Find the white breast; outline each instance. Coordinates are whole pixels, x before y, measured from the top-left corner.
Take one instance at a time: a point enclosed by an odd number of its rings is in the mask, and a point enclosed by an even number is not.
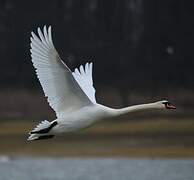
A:
[[[93,124],[98,121],[106,119],[111,117],[111,108],[108,108],[98,104],[96,104],[92,106],[85,107],[81,109],[76,112],[70,113],[63,117],[64,118],[57,119],[58,125],[53,128],[53,131],[56,133],[69,132],[75,131],[80,129],[85,128]]]

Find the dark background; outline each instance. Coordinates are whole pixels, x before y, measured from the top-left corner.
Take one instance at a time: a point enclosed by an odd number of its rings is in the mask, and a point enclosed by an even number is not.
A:
[[[0,0],[0,134],[0,154],[20,155],[57,156],[83,156],[87,155],[94,156],[145,157],[194,157],[194,80],[193,76],[194,62],[194,2],[183,0],[50,0],[34,1],[30,0]],[[97,102],[116,108],[167,99],[178,107],[175,111],[161,111],[130,115],[118,120],[102,122],[84,131],[69,135],[65,134],[50,141],[30,143],[25,142],[29,133],[39,122],[45,119],[50,121],[55,119],[55,115],[45,99],[31,62],[30,51],[30,41],[31,31],[36,32],[38,27],[43,28],[44,24],[52,26],[52,33],[55,46],[64,62],[72,69],[91,60],[94,64],[93,75],[97,98]]]
[[[12,102],[6,107],[9,108],[17,99],[13,100],[17,93],[13,94],[16,90],[38,91],[40,93],[40,85],[36,77],[30,58],[30,35],[31,31],[37,31],[37,26],[42,28],[45,24],[52,26],[52,30],[54,43],[61,57],[72,70],[79,65],[92,61],[94,64],[94,83],[97,90],[97,97],[101,103],[107,103],[111,105],[125,106],[131,104],[163,99],[167,98],[181,105],[185,105],[190,108],[194,101],[194,83],[193,78],[194,60],[194,50],[193,46],[194,34],[194,13],[193,8],[194,4],[192,1],[174,0],[113,0],[109,1],[99,0],[82,0],[28,1],[0,0],[0,7],[0,85],[2,92],[8,91],[12,93],[2,94],[3,97],[9,97]],[[22,91],[22,98],[18,101],[32,96],[25,96]],[[30,104],[26,100],[23,104]]]

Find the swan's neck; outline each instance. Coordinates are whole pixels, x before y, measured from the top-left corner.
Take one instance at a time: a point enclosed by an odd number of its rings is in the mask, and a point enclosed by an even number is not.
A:
[[[116,109],[115,114],[116,116],[120,115],[124,115],[129,113],[141,111],[148,110],[162,109],[162,107],[157,105],[156,103],[150,103],[146,104],[136,105],[124,108],[118,109]]]

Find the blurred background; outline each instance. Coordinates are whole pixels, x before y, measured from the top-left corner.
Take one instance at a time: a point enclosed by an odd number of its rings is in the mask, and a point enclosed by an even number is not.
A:
[[[0,135],[1,139],[0,146],[0,154],[14,156],[58,156],[73,157],[77,156],[114,157],[194,157],[194,81],[193,77],[194,61],[193,45],[194,37],[194,14],[192,1],[172,0],[147,0],[114,0],[110,1],[98,0],[82,0],[28,1],[0,0],[0,90]],[[177,111],[143,113],[123,118],[117,121],[102,122],[86,130],[71,134],[67,134],[47,141],[31,142],[26,142],[27,134],[38,122],[44,119],[53,120],[56,116],[47,103],[31,62],[30,53],[30,39],[31,31],[37,32],[37,26],[42,28],[45,24],[52,26],[53,41],[61,57],[71,70],[87,62],[94,62],[93,77],[98,102],[114,108],[118,108],[135,104],[153,102],[164,98],[177,105]]]
[[[23,180],[29,179],[62,180],[88,180],[95,179],[128,180],[130,175],[130,180],[193,179],[194,153],[194,82],[193,78],[194,60],[193,46],[194,36],[194,5],[193,1],[173,0],[113,0],[109,1],[99,0],[78,0],[28,1],[0,0],[0,104],[0,180],[18,179]],[[54,44],[64,62],[72,69],[88,62],[93,62],[93,78],[98,102],[114,108],[119,108],[132,105],[151,102],[163,99],[167,99],[178,107],[176,111],[169,111],[145,112],[124,117],[120,119],[98,123],[92,127],[81,131],[42,141],[27,142],[28,132],[38,123],[45,119],[51,120],[55,119],[55,115],[47,102],[33,68],[30,56],[30,41],[31,31],[37,32],[37,27],[41,27],[51,25]]]

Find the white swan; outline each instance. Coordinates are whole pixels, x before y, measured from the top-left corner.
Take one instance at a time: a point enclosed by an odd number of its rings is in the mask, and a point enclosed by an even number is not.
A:
[[[137,105],[120,109],[113,109],[96,103],[95,90],[93,86],[92,71],[92,63],[86,63],[85,67],[81,66],[73,72],[69,69],[65,63],[61,60],[53,44],[51,33],[51,26],[47,29],[45,25],[42,32],[38,27],[38,37],[32,31],[31,44],[31,55],[32,61],[46,97],[48,97],[49,105],[53,108],[56,113],[57,119],[51,122],[44,120],[31,131],[28,140],[34,140],[45,139],[50,138],[59,133],[75,131],[79,129],[84,128],[100,120],[107,119],[111,119],[118,116],[136,111],[152,109],[175,109],[175,107],[166,100],[156,102],[147,104]]]

